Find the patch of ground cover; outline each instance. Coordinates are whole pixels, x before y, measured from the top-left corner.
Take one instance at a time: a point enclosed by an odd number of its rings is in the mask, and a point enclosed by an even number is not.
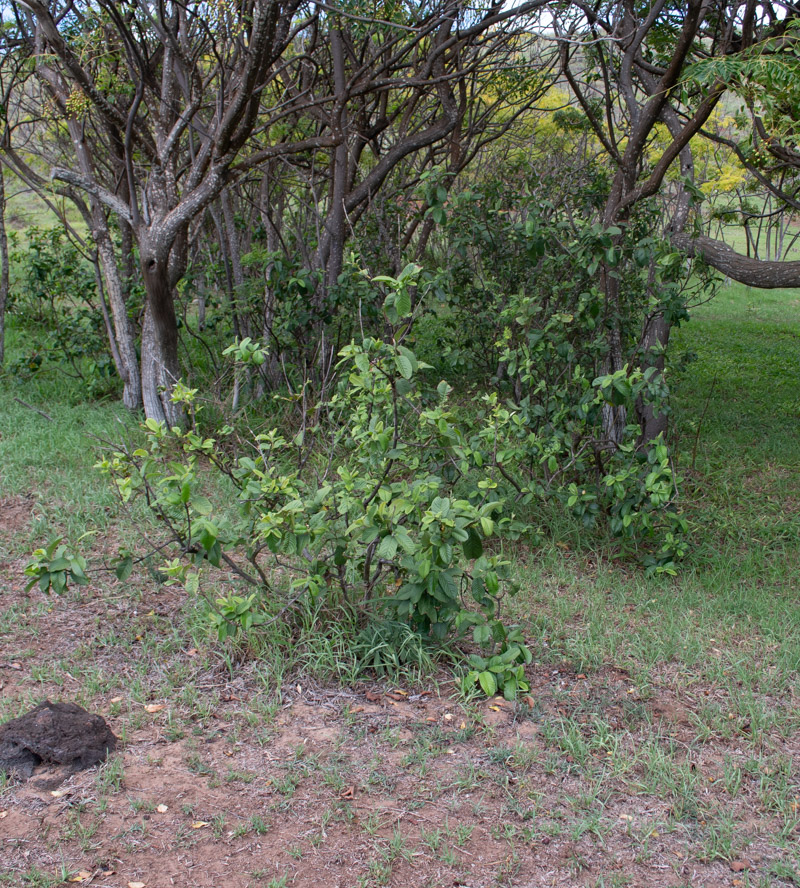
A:
[[[237,662],[228,651],[207,646],[184,594],[159,585],[142,564],[124,585],[102,574],[76,598],[23,594],[25,554],[47,534],[90,530],[93,511],[115,535],[128,533],[103,483],[90,469],[94,455],[85,434],[116,420],[115,408],[64,410],[62,438],[39,438],[41,417],[13,401],[3,380],[0,409],[20,410],[3,428],[1,542],[0,721],[16,716],[44,698],[73,700],[105,717],[120,740],[120,751],[101,768],[77,774],[57,788],[4,781],[0,796],[0,885],[53,885],[87,872],[95,885],[363,885],[760,886],[800,885],[800,687],[800,607],[796,593],[797,539],[792,522],[798,446],[785,416],[770,409],[770,375],[739,372],[747,360],[770,361],[773,321],[746,333],[761,342],[730,363],[718,356],[732,332],[709,317],[706,339],[677,389],[684,420],[698,421],[707,399],[708,363],[716,361],[751,390],[741,409],[758,413],[742,433],[728,427],[725,398],[709,400],[686,498],[696,527],[691,560],[677,580],[653,581],[591,549],[584,538],[513,555],[525,590],[511,605],[532,640],[531,692],[520,704],[462,699],[446,672],[397,686],[319,681],[324,672],[346,674],[353,664],[330,662],[313,676],[296,665],[345,655],[307,637],[302,657],[264,645],[261,659]],[[53,404],[26,389],[20,396],[53,415]],[[36,510],[61,494],[61,506],[39,514]],[[720,304],[706,309],[734,316],[738,308]],[[690,448],[683,439],[680,458],[685,465]]]
[[[0,378],[0,520],[13,522],[14,533],[0,533],[0,560],[8,556],[13,546],[15,552],[26,552],[59,534],[75,539],[87,531],[106,533],[110,524],[118,515],[118,497],[92,467],[97,460],[102,440],[116,441],[135,433],[135,422],[120,404],[85,404],[75,381],[50,372],[23,382],[9,375]],[[23,334],[9,325],[9,357],[13,359]]]
[[[631,653],[624,668],[596,664],[581,672],[554,632],[531,671],[532,691],[522,702],[463,700],[443,673],[418,686],[321,685],[299,674],[271,675],[269,659],[232,666],[186,631],[184,596],[142,579],[134,596],[112,585],[87,587],[80,598],[43,599],[38,592],[23,595],[20,558],[1,577],[16,616],[2,624],[2,721],[45,697],[72,699],[107,718],[122,747],[103,767],[75,775],[60,787],[7,783],[0,796],[3,832],[0,860],[7,884],[58,884],[64,874],[94,873],[93,884],[119,886],[139,881],[147,885],[501,885],[775,885],[779,874],[797,872],[798,730],[785,730],[795,688],[778,700],[755,688],[747,699],[767,712],[784,712],[758,727],[746,723],[729,690],[704,667],[689,668],[678,656],[651,664]]]

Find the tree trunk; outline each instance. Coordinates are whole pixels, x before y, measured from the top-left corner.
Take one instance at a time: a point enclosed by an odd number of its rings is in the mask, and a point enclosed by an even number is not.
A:
[[[237,340],[242,338],[241,326],[236,301],[235,288],[231,265],[227,235],[218,210],[213,205],[208,209],[217,231],[218,239],[225,276],[226,290],[234,335]]]
[[[93,255],[93,266],[95,273],[95,278],[100,304],[101,310],[114,363],[119,375],[121,376],[122,359],[119,352],[108,307],[102,272],[97,254]]]
[[[142,384],[136,351],[134,327],[128,315],[123,285],[119,273],[110,237],[101,208],[97,206],[93,211],[93,217],[103,216],[102,228],[95,220],[93,235],[98,254],[99,265],[102,271],[114,326],[114,336],[116,343],[117,370],[123,381],[123,402],[128,409],[137,410],[142,407]]]
[[[141,363],[142,394],[146,418],[165,422],[170,427],[183,425],[184,411],[170,400],[171,392],[180,375],[178,356],[177,322],[172,291],[169,282],[167,260],[157,258],[143,250],[142,272],[146,291],[146,305],[142,332]]]
[[[259,377],[256,394],[257,399],[263,397],[267,390],[276,390],[281,382],[281,372],[278,357],[277,340],[273,333],[276,310],[276,294],[270,282],[274,262],[271,258],[264,269],[263,306],[261,324],[262,345],[268,349],[267,359],[259,369]],[[270,168],[266,169],[261,183],[259,209],[261,221],[266,234],[266,245],[268,253],[273,254],[277,252],[280,246],[280,240],[278,227],[282,221],[282,207],[277,208],[276,218],[273,218],[270,205]]]
[[[124,291],[104,209],[96,196],[90,195],[89,202],[91,213],[91,236],[96,246],[112,316],[117,349],[112,346],[118,373],[123,381],[123,402],[128,409],[136,410],[142,406],[142,385],[138,367],[133,324],[128,316]],[[91,181],[94,175],[94,163],[90,146],[87,141],[83,127],[77,119],[70,118],[68,126],[81,173]],[[123,220],[122,225],[127,227]]]
[[[671,326],[662,313],[658,312],[647,320],[641,342],[642,356],[641,366],[643,370],[653,367],[657,370],[658,377],[662,377],[665,365],[665,352],[669,342]],[[639,446],[645,446],[662,434],[666,434],[668,423],[668,413],[662,409],[656,412],[652,404],[646,403],[640,397],[636,406],[642,431],[639,441]]]
[[[5,193],[3,167],[0,162],[0,367],[4,364],[5,342],[5,313],[9,289],[9,261],[7,236],[5,224]]]
[[[619,312],[619,278],[610,274],[603,263],[601,274],[606,300],[606,312],[608,316],[608,337],[609,351],[606,360],[606,373],[615,373],[624,367]],[[627,423],[627,411],[625,405],[615,405],[604,403],[602,409],[602,422],[604,435],[608,445],[615,449],[623,442]]]
[[[746,285],[762,289],[793,288],[800,287],[800,261],[770,261],[755,259],[736,252],[724,242],[705,236],[693,237],[687,234],[679,234],[672,237],[672,244],[692,257],[700,257],[708,264],[730,278]]]

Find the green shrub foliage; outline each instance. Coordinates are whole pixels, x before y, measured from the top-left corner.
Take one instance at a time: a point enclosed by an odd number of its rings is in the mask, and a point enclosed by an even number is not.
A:
[[[17,235],[12,235],[11,265],[14,271],[10,296],[10,308],[30,334],[30,345],[8,368],[23,379],[51,368],[79,379],[84,393],[92,399],[113,393],[118,385],[93,271],[90,264],[61,228],[39,228],[31,225],[26,232],[26,242],[19,245]]]
[[[402,625],[438,644],[455,637],[475,646],[464,682],[491,694],[501,691],[510,699],[525,688],[524,665],[532,659],[519,629],[502,622],[501,599],[515,591],[508,545],[535,527],[537,504],[553,497],[590,523],[605,514],[614,533],[641,541],[656,540],[652,568],[671,573],[683,521],[672,508],[674,481],[664,444],[637,449],[634,438],[600,461],[594,432],[603,403],[628,404],[648,393],[647,374],[629,369],[593,379],[576,365],[561,397],[541,416],[532,397],[515,403],[495,393],[484,394],[479,409],[459,404],[449,383],[435,378],[410,345],[431,288],[418,266],[408,265],[398,277],[373,277],[370,286],[381,293],[385,336],[368,336],[341,349],[333,393],[314,404],[296,393],[302,420],[292,434],[275,427],[242,444],[228,425],[211,437],[200,432],[197,391],[179,384],[174,393],[195,423],[185,430],[147,421],[145,447],[115,452],[99,464],[113,477],[124,500],[143,494],[181,552],[164,569],[172,581],[185,583],[190,591],[204,590],[204,573],[215,568],[232,573],[249,591],[210,600],[210,620],[220,639],[242,635],[269,621],[286,618],[301,602],[327,608],[346,607],[368,617]],[[230,347],[228,356],[238,364],[262,366],[266,350],[249,339]],[[517,358],[531,381],[534,370],[526,358]]]

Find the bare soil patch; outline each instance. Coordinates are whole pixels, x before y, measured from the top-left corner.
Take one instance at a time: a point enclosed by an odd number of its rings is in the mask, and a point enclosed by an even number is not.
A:
[[[0,497],[0,537],[4,536],[8,539],[24,530],[30,519],[34,500],[29,497],[15,496],[17,497]]]
[[[138,587],[91,587],[78,598],[51,599],[22,593],[22,563],[0,568],[6,618],[0,626],[0,721],[5,721],[45,698],[74,701],[105,718],[120,741],[117,751],[99,768],[70,775],[47,772],[24,784],[9,779],[0,793],[0,875],[0,884],[57,884],[66,876],[98,886],[276,886],[470,886],[742,886],[793,884],[775,877],[776,834],[797,841],[787,808],[800,799],[791,762],[800,758],[800,740],[775,730],[757,751],[746,726],[732,719],[730,733],[697,741],[696,721],[710,700],[725,704],[713,686],[696,686],[686,695],[668,669],[656,675],[647,693],[622,669],[607,667],[581,674],[568,663],[538,662],[531,668],[531,692],[518,704],[497,699],[463,703],[446,672],[421,687],[366,683],[352,687],[324,686],[296,675],[279,692],[257,662],[228,664],[212,649],[197,649],[184,630],[183,595],[145,581]]]

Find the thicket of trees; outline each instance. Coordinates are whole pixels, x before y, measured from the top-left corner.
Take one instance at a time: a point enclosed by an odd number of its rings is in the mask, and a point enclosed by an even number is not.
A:
[[[185,582],[193,564],[221,564],[258,589],[272,589],[264,559],[291,554],[291,601],[336,585],[349,604],[381,597],[396,579],[394,614],[429,632],[478,619],[456,603],[469,587],[483,615],[475,640],[498,645],[505,665],[496,672],[513,692],[524,651],[497,620],[496,601],[505,564],[484,545],[494,534],[520,535],[536,523],[535,505],[554,501],[589,526],[601,520],[643,554],[650,570],[672,572],[685,547],[667,441],[669,401],[665,364],[671,330],[695,299],[709,298],[718,269],[729,277],[762,287],[797,286],[800,264],[765,256],[753,237],[744,256],[713,235],[719,222],[741,221],[784,238],[800,200],[797,150],[798,4],[716,0],[505,3],[455,0],[319,3],[298,0],[214,1],[8,0],[3,4],[0,157],[9,181],[34,190],[63,220],[63,232],[33,235],[19,249],[20,279],[9,304],[25,323],[49,322],[57,344],[80,372],[103,373],[98,357],[104,334],[126,406],[147,416],[150,450],[119,454],[106,463],[125,497],[143,489],[185,557],[172,568]],[[227,527],[203,489],[198,463],[206,462],[241,502],[245,523]],[[3,228],[0,320],[6,309],[8,252]],[[240,598],[220,626],[252,613],[255,599]],[[257,426],[255,437],[242,434],[242,420]]]

